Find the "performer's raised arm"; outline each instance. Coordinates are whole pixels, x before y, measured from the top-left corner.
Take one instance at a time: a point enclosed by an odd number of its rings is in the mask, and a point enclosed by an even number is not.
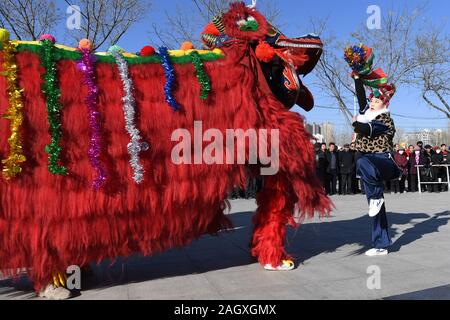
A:
[[[354,76],[356,94],[359,106],[359,113],[362,114],[367,110],[368,106],[368,101],[366,95],[365,89],[362,80],[358,77],[360,76]]]

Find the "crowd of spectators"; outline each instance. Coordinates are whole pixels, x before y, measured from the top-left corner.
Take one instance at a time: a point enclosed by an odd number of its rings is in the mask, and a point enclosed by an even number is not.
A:
[[[401,178],[390,181],[385,181],[386,192],[396,193],[417,192],[419,189],[419,178],[421,191],[435,192],[448,191],[447,176],[447,167],[450,163],[449,151],[446,144],[439,146],[424,145],[420,140],[416,145],[409,145],[407,149],[395,144],[393,153],[395,161],[403,173]],[[316,165],[317,174],[328,195],[342,194],[341,195],[364,193],[364,191],[356,173],[356,164],[359,154],[355,149],[354,144],[345,144],[341,149],[332,142],[327,145],[326,143],[315,143]]]

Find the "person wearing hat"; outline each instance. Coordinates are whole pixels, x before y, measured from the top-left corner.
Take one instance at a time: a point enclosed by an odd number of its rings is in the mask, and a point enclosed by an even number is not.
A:
[[[427,144],[424,148],[423,150],[423,154],[425,158],[425,162],[424,167],[420,169],[421,173],[421,178],[423,182],[434,182],[434,174],[432,166],[433,164],[432,160],[433,152],[434,154],[433,149],[431,145]],[[430,193],[433,191],[433,184],[426,183],[428,184],[424,184],[424,189]]]
[[[391,84],[385,84],[376,89],[372,89],[369,101],[367,100],[364,85],[358,74],[353,73],[352,76],[355,81],[355,87],[360,108],[359,115],[353,118],[353,125],[356,136],[355,144],[356,148],[361,154],[357,161],[357,174],[360,176],[363,183],[369,205],[368,213],[372,220],[372,248],[364,253],[368,256],[379,256],[388,254],[388,247],[392,244],[388,230],[388,222],[386,212],[384,197],[384,181],[389,181],[401,177],[402,173],[400,169],[393,159],[393,140],[396,130],[388,108],[391,99],[395,91],[395,86]]]

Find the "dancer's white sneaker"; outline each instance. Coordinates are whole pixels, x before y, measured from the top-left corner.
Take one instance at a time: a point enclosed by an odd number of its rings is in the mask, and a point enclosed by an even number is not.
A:
[[[370,200],[369,209],[369,216],[372,217],[376,216],[380,211],[382,206],[384,203],[384,199],[382,198],[380,199],[372,199]]]
[[[372,256],[370,257],[377,256],[381,256],[389,254],[387,249],[381,249],[373,248],[368,250],[365,253],[366,256]]]
[[[266,264],[264,267],[265,270],[272,271],[290,271],[294,269],[295,267],[295,265],[293,261],[291,260],[283,260],[281,264],[276,267],[274,267],[270,264]]]

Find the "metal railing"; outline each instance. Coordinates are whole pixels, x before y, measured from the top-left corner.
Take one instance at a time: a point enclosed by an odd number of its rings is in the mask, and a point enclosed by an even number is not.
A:
[[[436,165],[426,166],[429,167],[445,167],[446,169],[447,181],[435,182],[425,182],[427,181],[421,182],[420,168],[423,167],[425,167],[425,165],[415,165],[415,166],[417,169],[418,185],[418,189],[419,193],[422,193],[421,184],[447,184],[448,186],[448,191],[450,191],[450,174],[449,170],[450,164],[439,164],[441,165]]]

